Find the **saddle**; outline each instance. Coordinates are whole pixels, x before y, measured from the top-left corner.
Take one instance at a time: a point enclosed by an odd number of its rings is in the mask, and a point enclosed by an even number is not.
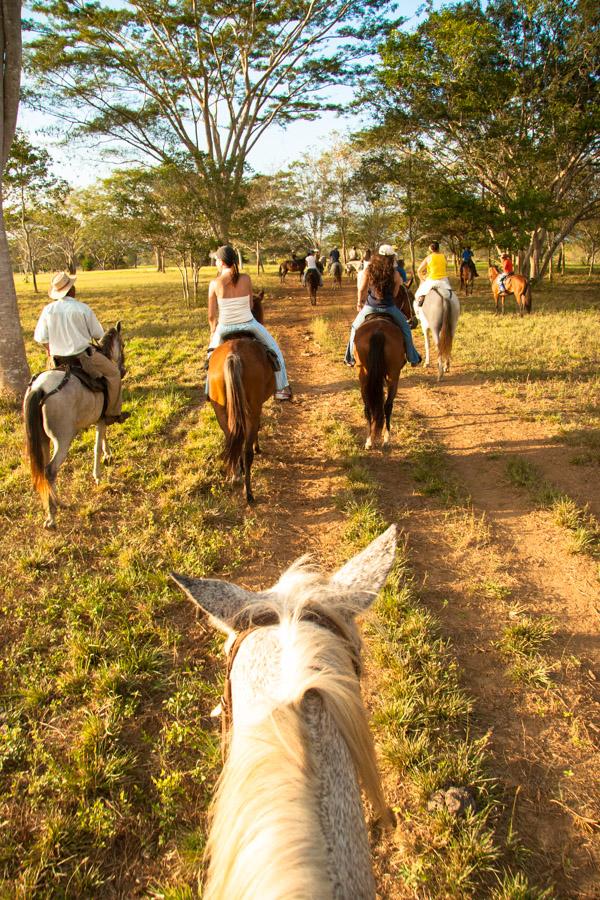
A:
[[[223,343],[233,340],[240,339],[245,339],[254,341],[260,344],[267,356],[267,358],[272,367],[274,372],[279,372],[281,368],[279,361],[275,352],[266,346],[256,335],[243,331],[230,333],[223,339]]]
[[[105,416],[108,400],[108,390],[106,380],[104,376],[96,377],[89,375],[82,367],[78,356],[70,356],[66,357],[54,356],[53,359],[56,370],[65,372],[65,377],[58,387],[52,393],[59,390],[67,383],[71,376],[75,376],[85,388],[95,393],[102,393],[104,396],[101,418]]]

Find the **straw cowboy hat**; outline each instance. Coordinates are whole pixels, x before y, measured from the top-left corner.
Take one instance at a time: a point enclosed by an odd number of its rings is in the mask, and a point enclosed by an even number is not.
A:
[[[57,300],[63,299],[68,293],[71,288],[75,283],[76,279],[76,275],[72,275],[66,272],[59,272],[53,276],[48,294],[50,299]]]

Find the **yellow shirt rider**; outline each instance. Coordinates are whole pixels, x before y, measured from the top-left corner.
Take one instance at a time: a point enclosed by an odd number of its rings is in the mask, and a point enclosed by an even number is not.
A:
[[[418,288],[415,294],[415,298],[419,306],[421,306],[424,298],[433,287],[440,287],[452,290],[450,282],[447,276],[447,272],[446,259],[444,254],[439,252],[439,242],[435,241],[430,244],[430,253],[420,264],[417,270],[417,274],[421,280]]]

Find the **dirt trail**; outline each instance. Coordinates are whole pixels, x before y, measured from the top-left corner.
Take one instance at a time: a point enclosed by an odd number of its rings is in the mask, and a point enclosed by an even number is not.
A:
[[[368,460],[379,487],[382,506],[389,521],[402,519],[424,602],[434,609],[452,643],[463,673],[464,687],[477,701],[473,727],[478,734],[490,732],[494,774],[503,789],[508,813],[516,796],[514,825],[533,855],[529,869],[544,883],[551,879],[559,897],[600,897],[593,833],[578,816],[600,820],[600,801],[589,786],[595,783],[600,722],[597,706],[600,665],[597,583],[591,562],[568,554],[564,535],[545,513],[533,511],[529,499],[506,483],[507,452],[549,448],[539,423],[519,422],[510,402],[458,369],[441,385],[410,374],[402,380],[396,416],[404,405],[447,450],[452,468],[472,497],[475,514],[486,514],[486,539],[462,537],[466,522],[451,517],[434,499],[418,495],[410,475],[410,464],[401,447],[394,447],[389,454],[373,453]],[[352,314],[353,300],[349,286],[340,297],[327,289],[316,311],[312,311],[303,292],[291,283],[267,306],[267,323],[279,338],[295,389],[295,403],[278,406],[268,414],[263,460],[257,467],[257,521],[262,549],[244,570],[244,584],[255,589],[272,584],[287,563],[308,550],[329,567],[334,563],[345,521],[334,497],[343,485],[344,469],[324,449],[320,421],[331,416],[363,428],[349,393],[358,390],[354,373],[327,359],[310,338],[310,324],[315,314],[340,299]],[[506,673],[507,665],[495,646],[510,618],[510,604],[516,602],[532,615],[550,614],[559,627],[553,647],[559,690],[540,699],[513,683]],[[567,486],[560,465],[561,448],[552,448],[548,465],[577,499],[586,495],[586,487],[570,472]],[[511,588],[510,598],[485,591],[480,585],[500,581]]]

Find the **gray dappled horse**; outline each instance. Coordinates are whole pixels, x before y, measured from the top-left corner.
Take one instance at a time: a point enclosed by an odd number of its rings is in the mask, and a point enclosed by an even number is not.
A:
[[[333,279],[334,286],[341,288],[342,284],[342,266],[341,262],[333,262],[330,267],[330,273]]]
[[[51,528],[55,526],[55,516],[58,503],[55,484],[59,469],[66,457],[73,439],[78,432],[92,425],[96,424],[93,477],[98,484],[101,477],[101,455],[106,462],[111,458],[106,438],[106,424],[102,416],[104,401],[104,393],[94,391],[84,386],[78,378],[62,369],[50,369],[35,377],[30,384],[25,395],[23,409],[27,449],[34,486],[40,495],[46,512],[44,527]],[[116,326],[107,331],[101,341],[98,349],[118,365],[122,378],[125,374],[124,361],[124,349],[120,321]],[[53,452],[50,457],[50,444],[52,440]]]
[[[425,344],[425,353],[424,366],[430,366],[430,347],[428,334],[430,330],[438,352],[438,380],[442,379],[444,372],[449,371],[451,359],[452,344],[460,312],[460,304],[455,292],[449,289],[433,287],[424,298],[421,306],[416,302],[413,308],[422,328]]]
[[[229,636],[225,646],[228,660],[222,707],[225,762],[211,810],[211,824],[207,847],[209,863],[204,900],[238,900],[263,897],[374,900],[375,890],[360,784],[382,824],[392,826],[394,816],[385,804],[366,712],[360,694],[360,639],[354,618],[367,610],[384,584],[394,560],[397,528],[393,526],[329,578],[307,568],[303,559],[292,565],[273,588],[257,593],[218,580],[171,576],[187,597],[208,614],[213,625]]]

